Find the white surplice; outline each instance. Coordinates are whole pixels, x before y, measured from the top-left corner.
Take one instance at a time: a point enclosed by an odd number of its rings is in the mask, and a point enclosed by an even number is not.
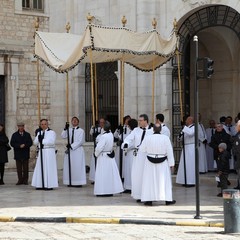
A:
[[[31,185],[37,188],[54,188],[58,187],[58,180],[57,165],[55,149],[56,133],[52,130],[48,129],[44,131],[43,147],[42,151],[39,149],[38,155],[35,168],[33,174],[32,180],[32,184]],[[40,149],[40,147],[38,137],[39,133],[38,133],[34,140],[34,144],[39,146]],[[42,165],[43,163],[43,173],[44,187],[42,184]],[[41,135],[43,135],[43,131],[41,131]],[[42,153],[42,158],[41,157],[41,151]],[[41,164],[41,158],[42,162]]]
[[[69,140],[71,145],[70,154],[71,176],[71,184],[74,185],[85,185],[86,183],[86,175],[85,158],[85,154],[84,150],[83,145],[85,141],[85,134],[84,130],[78,127],[75,127],[73,137],[72,139],[73,128],[69,128]],[[63,184],[69,185],[69,157],[67,153],[66,152],[64,157],[63,174]],[[67,130],[63,130],[61,134],[62,139],[63,137],[65,140],[68,136]],[[72,141],[73,138],[73,143]]]
[[[141,197],[141,201],[145,202],[146,201],[172,201],[172,185],[171,172],[170,167],[174,166],[175,162],[174,158],[172,145],[170,141],[169,137],[162,134],[153,134],[146,137],[143,141],[139,149],[140,152],[144,152],[148,155],[152,157],[156,157],[156,155],[161,158],[167,156],[167,158],[164,162],[155,164],[149,161],[147,157],[146,157],[144,165],[143,176],[142,190]]]
[[[113,139],[113,135],[110,131],[109,133],[104,133],[99,137],[97,145],[95,149],[95,155],[97,158],[97,163],[95,177],[94,191],[94,195],[116,194],[117,193],[123,192],[123,188],[122,183],[116,163],[115,158],[110,158],[107,154],[111,153],[113,149],[113,145],[114,141]]]

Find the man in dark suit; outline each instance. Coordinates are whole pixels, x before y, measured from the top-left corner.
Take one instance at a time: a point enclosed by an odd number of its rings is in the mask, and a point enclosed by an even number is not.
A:
[[[23,122],[20,122],[17,124],[18,130],[12,135],[10,143],[11,145],[14,149],[14,159],[16,160],[16,164],[18,177],[18,181],[15,185],[19,185],[23,184],[28,185],[28,169],[30,154],[30,148],[33,144],[32,139],[29,133],[25,131]]]

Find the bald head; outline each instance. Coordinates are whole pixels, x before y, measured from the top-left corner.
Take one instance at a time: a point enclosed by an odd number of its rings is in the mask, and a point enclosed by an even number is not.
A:
[[[188,116],[190,117],[187,117],[186,122],[187,127],[188,126],[194,123],[194,118],[192,116]]]

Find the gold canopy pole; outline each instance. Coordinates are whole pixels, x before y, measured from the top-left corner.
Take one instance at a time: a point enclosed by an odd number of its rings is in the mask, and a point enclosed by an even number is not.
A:
[[[91,75],[91,95],[92,99],[91,97],[92,101],[92,117],[93,125],[95,125],[96,120],[95,115],[95,111],[94,96],[94,83],[93,68],[92,53],[92,49],[90,49],[89,54],[90,61],[90,65],[91,71],[90,69]]]
[[[96,120],[98,120],[98,91],[97,76],[97,65],[95,62],[94,67],[94,81],[95,97],[95,104],[96,110],[95,108],[96,114]]]
[[[123,119],[124,115],[124,69],[125,71],[124,66],[124,56],[123,56],[121,61],[120,62],[120,124],[123,125],[124,125]],[[125,27],[125,26],[127,22],[127,20],[125,16],[123,16],[121,20],[122,22],[123,27]]]
[[[40,124],[41,117],[40,102],[40,66],[39,59],[37,59],[37,89],[38,105],[38,121]],[[39,20],[38,16],[35,20],[35,32],[38,31],[39,27]],[[35,38],[35,35],[34,36]]]
[[[66,75],[66,122],[69,122],[69,74],[67,70]],[[66,28],[66,32],[69,33],[71,27],[69,22],[68,22],[65,28]]]
[[[120,74],[121,72],[120,79],[120,121],[121,125],[125,124],[123,123],[124,107],[124,62],[125,61],[121,60],[121,70]]]
[[[178,68],[178,79],[179,91],[180,109],[180,113],[181,119],[183,122],[183,107],[182,92],[181,74],[180,69],[180,53],[178,49],[176,51],[177,56]],[[177,22],[175,17],[173,24],[174,26],[174,31],[176,35],[177,33]]]
[[[155,98],[155,62],[153,58],[153,66],[152,81],[152,124],[154,121],[154,113],[155,107],[154,109],[155,100],[154,102]]]
[[[152,77],[152,124],[154,121],[154,117],[155,105],[154,107],[155,101],[154,102],[155,98],[155,60],[153,57],[152,68],[152,72],[153,70]],[[157,23],[157,22],[155,18],[153,18],[152,23],[153,28],[156,29]]]

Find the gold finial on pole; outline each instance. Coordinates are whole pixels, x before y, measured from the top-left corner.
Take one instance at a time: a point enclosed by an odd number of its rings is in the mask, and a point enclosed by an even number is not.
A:
[[[177,32],[177,21],[175,17],[173,23],[174,31]]]
[[[65,28],[67,33],[69,33],[71,26],[69,22],[68,21]]]
[[[88,24],[91,24],[94,17],[95,16],[92,16],[89,12],[87,16],[88,17],[86,17],[88,22],[90,23]]]
[[[153,18],[152,23],[153,28],[156,29],[157,23],[156,18]]]
[[[35,25],[34,23],[35,31],[38,31],[39,27],[39,17],[36,17],[35,20]]]
[[[124,14],[122,18],[123,19],[121,19],[123,27],[125,27],[125,26],[127,22],[127,20]]]

